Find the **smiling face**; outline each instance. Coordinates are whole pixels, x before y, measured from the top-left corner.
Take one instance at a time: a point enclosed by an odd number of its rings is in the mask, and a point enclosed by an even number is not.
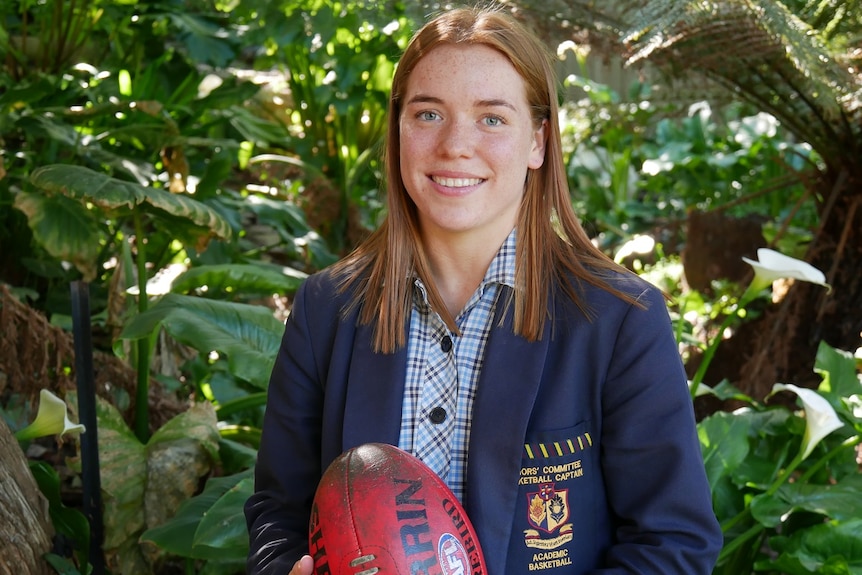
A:
[[[523,79],[504,55],[488,46],[442,44],[423,57],[409,75],[399,120],[400,140],[400,169],[405,188],[418,209],[421,234],[425,240],[441,239],[452,234],[469,234],[472,239],[500,244],[515,225],[528,169],[538,169],[544,161],[545,123],[537,127],[531,116]]]

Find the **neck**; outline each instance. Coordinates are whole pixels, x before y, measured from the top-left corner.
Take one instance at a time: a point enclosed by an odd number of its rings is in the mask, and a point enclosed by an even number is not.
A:
[[[434,283],[449,312],[453,318],[459,314],[483,280],[490,264],[508,234],[501,238],[487,239],[478,242],[475,238],[450,238],[446,241],[426,241],[427,254]]]

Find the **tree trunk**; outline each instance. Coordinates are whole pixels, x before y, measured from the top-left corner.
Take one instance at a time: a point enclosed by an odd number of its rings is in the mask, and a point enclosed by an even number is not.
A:
[[[53,528],[49,518],[47,501],[39,490],[29,467],[28,462],[18,443],[4,421],[0,418],[0,575],[48,575],[54,572],[41,557],[51,549]]]

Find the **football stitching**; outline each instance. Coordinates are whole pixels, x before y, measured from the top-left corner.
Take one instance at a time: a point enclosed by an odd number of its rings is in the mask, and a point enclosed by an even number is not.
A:
[[[353,492],[354,486],[351,480],[352,474],[350,473],[352,461],[356,454],[355,450],[351,450],[348,456],[344,470],[345,478],[345,483],[347,487],[347,499],[348,513],[351,524],[351,533],[357,550],[361,551],[361,547],[358,536],[357,525],[354,510],[354,501]],[[367,555],[354,560],[355,561],[369,556]],[[350,566],[354,566],[353,561],[351,561]]]

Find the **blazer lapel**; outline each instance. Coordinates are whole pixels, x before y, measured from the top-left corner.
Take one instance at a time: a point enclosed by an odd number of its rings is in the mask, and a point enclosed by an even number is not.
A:
[[[359,325],[353,343],[352,356],[345,401],[343,441],[345,450],[369,442],[381,442],[397,445],[400,432],[406,362],[406,349],[402,348],[393,354],[375,353],[371,347],[373,336],[371,325]]]
[[[513,333],[513,313],[511,305],[506,305],[503,325],[496,320],[486,347],[485,357],[473,409],[465,502],[465,509],[479,536],[487,566],[488,573],[500,574],[505,572],[506,557],[516,510],[519,477],[524,438],[541,379],[550,336],[550,322],[546,322],[546,328],[541,341],[531,343]],[[500,306],[507,300],[507,294],[502,294]]]

